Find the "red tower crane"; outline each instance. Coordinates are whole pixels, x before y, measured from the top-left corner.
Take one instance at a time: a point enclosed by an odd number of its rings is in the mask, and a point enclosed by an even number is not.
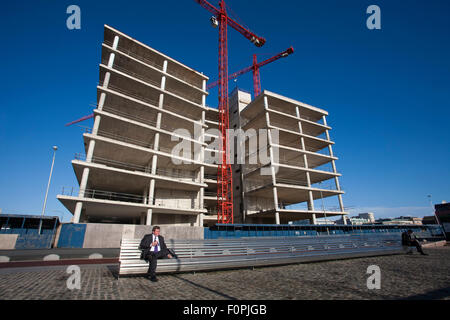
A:
[[[218,167],[217,182],[217,194],[218,222],[227,224],[234,222],[233,213],[232,171],[230,162],[228,130],[229,126],[228,86],[228,57],[227,34],[227,26],[229,25],[240,33],[258,47],[263,46],[265,42],[264,38],[258,36],[228,16],[225,1],[220,0],[218,9],[205,0],[194,0],[213,15],[211,18],[211,22],[214,27],[219,27],[219,51],[218,84],[219,88],[218,93],[219,129],[221,133],[220,149],[222,152]]]
[[[232,80],[248,72],[253,71],[253,75],[254,95],[256,98],[261,92],[261,87],[259,69],[261,67],[277,60],[281,58],[286,57],[294,52],[293,46],[286,50],[270,58],[258,63],[257,61],[256,54],[253,55],[253,64],[241,70],[229,75],[228,80]],[[215,81],[208,84],[207,87],[208,90],[218,85],[219,81]]]

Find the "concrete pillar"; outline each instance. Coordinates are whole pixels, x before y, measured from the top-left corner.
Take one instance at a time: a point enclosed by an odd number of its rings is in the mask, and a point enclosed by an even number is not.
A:
[[[279,206],[278,201],[277,188],[275,187],[273,187],[274,204],[275,206],[275,222],[276,224],[280,224],[280,223],[279,210],[278,212]]]
[[[157,170],[157,155],[153,155],[152,157],[151,170],[151,174],[155,175]]]
[[[152,225],[152,209],[148,209],[147,211],[146,224],[147,225]]]
[[[117,49],[119,41],[119,36],[115,36],[114,39],[112,48],[115,50]]]
[[[311,221],[312,219],[312,224],[316,224],[317,223],[316,216],[315,214],[312,214],[312,218]]]
[[[90,140],[89,144],[88,151],[86,158],[86,162],[92,162],[92,159],[95,145],[96,141],[94,140]]]
[[[92,128],[92,133],[93,135],[97,135],[98,131],[101,118],[101,116],[100,115],[96,115],[94,121],[93,130]]]
[[[107,88],[109,83],[110,77],[110,72],[106,72],[103,83],[103,88]]]
[[[106,95],[103,91],[100,96],[99,102],[97,108],[97,109],[101,111],[103,108],[106,96]]]
[[[108,65],[107,64],[108,68],[113,68],[114,61],[115,57],[115,54],[113,53],[111,53],[109,58]]]
[[[72,220],[73,223],[79,223],[81,215],[82,207],[82,202],[77,202],[76,205],[74,214]]]
[[[155,190],[155,179],[151,179],[149,187],[148,196],[148,205],[152,205],[155,204],[155,198],[154,200]]]
[[[148,200],[149,188],[145,188],[143,192],[143,204],[148,204],[149,202]]]
[[[83,171],[82,177],[80,185],[79,193],[78,197],[82,198],[83,196],[84,198],[86,187],[87,187],[87,183],[90,170],[89,168],[84,168]]]
[[[198,222],[197,226],[202,227],[203,227],[204,219],[204,214],[202,213],[201,212],[198,216]]]
[[[204,93],[202,96],[202,106],[206,106],[206,96]],[[202,87],[203,91],[206,91],[206,80],[203,80],[202,83]],[[201,112],[204,113],[204,112],[205,111]]]

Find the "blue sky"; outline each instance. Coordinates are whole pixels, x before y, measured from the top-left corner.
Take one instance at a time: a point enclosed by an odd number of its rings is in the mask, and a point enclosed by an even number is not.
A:
[[[276,1],[248,1],[228,0],[228,4],[244,23],[268,41],[264,47],[258,49],[235,31],[229,28],[229,68],[232,72],[250,65],[253,52],[260,54],[259,59],[264,59],[293,45],[295,54],[261,69],[262,88],[326,109],[329,113],[328,122],[332,127],[331,137],[336,143],[334,151],[339,158],[336,165],[342,174],[341,183],[345,191],[344,204],[353,208],[352,213],[374,211],[377,217],[406,215],[421,216],[432,213],[426,196],[431,193],[434,204],[450,198],[449,142],[450,96],[450,36],[449,1],[354,0],[336,1],[327,0],[305,1],[284,0]],[[95,102],[104,25],[108,24],[166,54],[216,79],[217,75],[217,30],[210,27],[209,20],[210,14],[192,0],[155,1],[92,1],[37,1],[7,2],[2,5],[0,24],[2,73],[1,81],[0,136],[2,155],[0,162],[0,207],[4,213],[40,214],[50,168],[53,144],[59,147],[46,211],[47,215],[60,215],[68,222],[69,214],[56,198],[62,187],[78,186],[70,163],[75,153],[83,151],[82,130],[76,126],[64,127],[65,123],[90,113]],[[66,25],[66,9],[71,3],[81,7],[81,30],[67,30]],[[366,26],[366,8],[373,3],[381,8],[381,30],[368,30]],[[252,90],[252,76],[248,74],[238,79],[237,86]],[[213,92],[206,103],[217,106],[216,96]]]

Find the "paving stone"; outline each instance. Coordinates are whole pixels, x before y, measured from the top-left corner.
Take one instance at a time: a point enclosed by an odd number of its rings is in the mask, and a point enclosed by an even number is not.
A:
[[[65,300],[111,300],[120,299],[153,300],[190,299],[194,300],[229,299],[271,300],[326,299],[450,299],[450,247],[427,249],[429,256],[422,256],[416,253],[412,255],[396,255],[288,265],[241,269],[235,270],[159,275],[159,282],[153,283],[144,277],[138,276],[116,278],[117,266],[97,265],[81,265],[81,282],[80,289],[68,290],[67,281],[70,276],[64,267],[13,269],[2,269],[0,273],[0,299]],[[378,265],[381,270],[381,289],[368,290],[367,285],[367,267],[371,265]]]

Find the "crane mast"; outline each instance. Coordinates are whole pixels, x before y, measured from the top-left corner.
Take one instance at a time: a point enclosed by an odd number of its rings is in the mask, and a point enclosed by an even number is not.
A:
[[[226,5],[224,0],[220,0],[218,9],[205,0],[194,0],[200,5],[213,14],[211,21],[214,26],[219,26],[219,41],[218,64],[218,87],[219,85],[218,96],[219,130],[221,134],[219,153],[220,157],[218,166],[217,181],[217,198],[218,222],[226,224],[234,223],[233,204],[232,171],[230,161],[230,152],[228,131],[229,127],[229,112],[228,89],[228,58],[227,35],[227,26],[229,25],[259,47],[265,44],[265,39],[258,36],[228,16],[226,9]]]

